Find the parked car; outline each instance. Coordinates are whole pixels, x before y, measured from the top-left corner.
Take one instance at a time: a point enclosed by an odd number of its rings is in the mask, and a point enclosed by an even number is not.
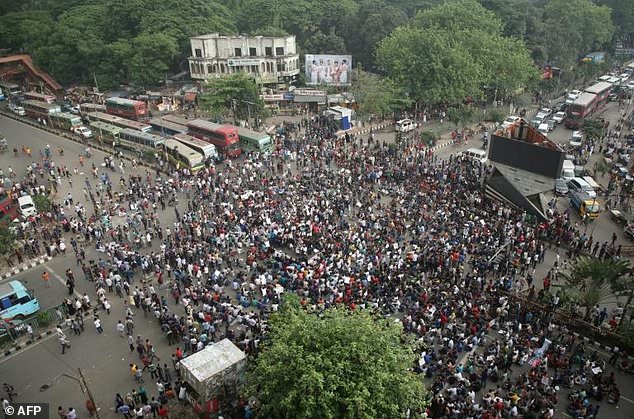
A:
[[[9,109],[14,113],[20,116],[25,116],[26,114],[24,109],[22,106],[18,106],[14,104],[9,104]]]
[[[82,138],[87,139],[92,137],[92,132],[90,129],[83,126],[82,126],[75,128],[75,133],[81,136]]]
[[[501,123],[502,128],[506,128],[512,125],[520,119],[520,117],[516,116],[509,116]]]
[[[630,81],[629,81],[625,87],[630,90],[634,90],[634,80]]]
[[[591,199],[595,199],[597,195],[595,190],[582,178],[577,177],[570,180],[567,185],[570,191],[586,193]]]
[[[539,113],[545,114],[547,118],[548,117],[551,115],[552,115],[553,111],[551,108],[542,108]]]
[[[553,107],[553,113],[563,112],[564,111],[568,108],[568,104],[564,102],[562,102],[555,104]]]
[[[566,180],[562,178],[559,178],[555,180],[555,184],[554,189],[556,195],[558,195],[562,196],[568,194],[569,190]]]
[[[582,131],[574,131],[571,137],[570,144],[573,147],[580,147],[582,144],[583,136],[581,132]]]
[[[37,211],[33,200],[30,195],[26,195],[18,197],[18,204],[19,210],[23,217],[28,217],[37,215]]]
[[[579,90],[573,90],[569,92],[566,98],[566,103],[568,104],[572,104],[578,97],[582,92]]]
[[[555,129],[556,123],[557,122],[552,119],[550,119],[545,122],[548,126],[548,131],[553,131]]]
[[[566,112],[562,111],[559,111],[553,116],[552,120],[557,124],[561,124],[564,120],[566,117]]]

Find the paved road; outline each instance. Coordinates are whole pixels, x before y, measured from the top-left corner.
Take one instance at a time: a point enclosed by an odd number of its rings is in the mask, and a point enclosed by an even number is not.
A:
[[[102,315],[105,332],[99,336],[88,318],[85,333],[78,337],[70,336],[73,345],[67,354],[63,355],[56,338],[45,339],[10,357],[0,359],[0,376],[11,382],[19,393],[18,401],[45,401],[51,403],[54,411],[58,405],[78,407],[81,413],[86,396],[82,395],[76,382],[64,377],[54,380],[62,373],[76,376],[78,367],[83,369],[105,417],[115,417],[110,410],[114,394],[129,392],[136,384],[128,372],[128,363],[138,361],[135,355],[129,353],[126,343],[115,332],[115,323],[124,316],[122,302],[115,296],[111,296],[113,307],[111,316]],[[64,257],[57,257],[41,267],[19,274],[15,278],[26,282],[33,288],[44,307],[57,305],[68,294],[63,282],[64,272],[69,267],[75,270],[77,278],[77,293],[87,292],[93,298],[92,284],[84,280],[80,269],[76,269],[74,257],[70,254]],[[0,116],[0,132],[4,133],[12,144],[27,144],[35,151],[49,144],[55,149],[59,146],[65,147],[64,157],[58,157],[59,163],[72,168],[77,164],[77,157],[84,147]],[[137,329],[143,336],[151,339],[157,349],[159,356],[171,366],[170,351],[156,324],[137,315],[135,320]],[[634,387],[630,378],[618,375],[617,379],[623,390],[623,408],[619,410],[610,409],[616,419],[632,417],[629,413],[634,407],[629,401],[634,400]],[[14,158],[10,152],[0,156],[0,167],[5,168],[11,164],[15,171],[29,163],[26,157]],[[597,223],[594,234],[598,237],[609,238],[616,227],[603,216]],[[57,196],[64,196],[69,190],[76,198],[83,198],[82,190],[83,186],[81,179],[71,185],[65,182]],[[548,252],[545,263],[538,268],[535,278],[540,278],[554,262],[555,252]],[[447,147],[436,152],[441,158],[474,145],[467,144],[456,147]],[[53,284],[50,289],[45,288],[40,279],[42,269],[50,270]],[[173,210],[169,208],[160,218],[164,226],[173,220]],[[569,137],[569,132],[564,128],[557,128],[553,135],[563,138]],[[146,386],[149,394],[156,394],[156,385],[147,381]],[[393,138],[394,133],[379,133],[379,137]],[[97,258],[99,254],[90,249],[88,258]],[[97,151],[94,158],[100,161],[104,155]],[[40,392],[41,385],[51,386],[47,391]],[[602,413],[606,412],[611,407],[606,407]]]

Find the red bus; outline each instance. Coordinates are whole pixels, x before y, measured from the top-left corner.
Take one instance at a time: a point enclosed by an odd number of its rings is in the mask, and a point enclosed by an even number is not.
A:
[[[110,114],[134,120],[144,119],[147,115],[147,110],[145,102],[139,101],[116,97],[112,97],[107,99],[106,100],[106,112]]]
[[[579,129],[584,119],[592,114],[596,108],[597,104],[597,95],[590,93],[582,92],[568,108],[568,114],[565,122],[565,126],[570,129]]]
[[[189,135],[215,145],[219,152],[229,157],[236,157],[240,155],[242,151],[239,146],[239,138],[237,128],[229,125],[221,125],[209,121],[198,119],[188,121],[187,127]]]
[[[30,92],[25,92],[23,95],[26,100],[34,100],[44,102],[51,104],[55,103],[56,99],[55,96],[48,95],[40,93],[33,91],[28,91]]]

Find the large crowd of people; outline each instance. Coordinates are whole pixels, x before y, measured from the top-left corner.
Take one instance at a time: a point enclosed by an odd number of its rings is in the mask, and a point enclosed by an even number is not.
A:
[[[172,367],[178,379],[179,360],[226,336],[247,353],[255,353],[267,328],[267,315],[277,310],[285,293],[297,294],[307,309],[321,310],[335,305],[376,310],[401,322],[406,333],[414,334],[421,341],[420,358],[414,367],[434,390],[429,412],[433,417],[466,418],[519,416],[553,418],[561,387],[590,388],[571,397],[569,410],[577,417],[595,417],[598,409],[589,398],[606,396],[618,404],[618,389],[613,377],[606,376],[605,364],[556,324],[553,312],[559,302],[558,293],[549,289],[563,265],[558,252],[592,252],[603,257],[618,257],[620,249],[615,242],[595,243],[569,214],[551,206],[548,222],[537,223],[526,214],[484,197],[482,184],[490,169],[486,164],[459,156],[439,159],[423,144],[405,141],[396,146],[370,138],[336,137],[334,124],[326,118],[314,118],[289,128],[281,147],[270,156],[252,155],[240,161],[229,161],[191,174],[185,168],[167,175],[150,172],[140,176],[104,171],[85,178],[83,197],[92,204],[92,213],[69,194],[52,206],[49,217],[58,223],[24,240],[21,252],[29,255],[61,251],[64,232],[72,233],[70,243],[86,279],[94,281],[97,301],[105,310],[115,298],[124,299],[127,309],[119,332],[127,337],[131,352],[137,350],[142,367],[131,365],[131,372],[140,385],[145,368],[159,381],[159,397],[151,401],[141,386],[136,395],[116,396],[116,408],[123,416],[137,409],[155,417],[167,399],[164,384],[173,385],[164,376],[168,366],[153,365],[152,346],[145,343],[132,324],[135,311],[158,318],[168,344],[174,348]],[[558,255],[537,292],[535,276],[548,251]],[[70,314],[90,308],[90,303],[71,297],[65,303]],[[544,304],[544,311],[515,296],[520,289]],[[94,246],[103,256],[97,260],[86,260],[86,246]],[[36,170],[22,187],[38,188]],[[166,223],[163,211],[174,211],[174,223]],[[182,397],[181,384],[175,384],[174,395]]]

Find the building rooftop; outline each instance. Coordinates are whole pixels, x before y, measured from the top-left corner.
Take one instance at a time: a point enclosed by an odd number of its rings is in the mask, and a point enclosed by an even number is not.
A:
[[[181,366],[192,374],[194,378],[200,382],[219,373],[246,358],[246,354],[242,351],[229,340],[225,338],[219,342],[213,344],[181,360]]]

